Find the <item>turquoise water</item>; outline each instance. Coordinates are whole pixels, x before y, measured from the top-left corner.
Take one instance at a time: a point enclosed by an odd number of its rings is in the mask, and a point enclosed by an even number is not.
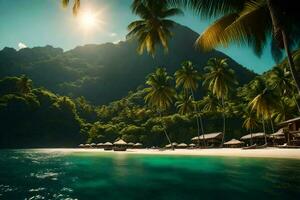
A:
[[[106,200],[117,199],[129,200],[134,199],[154,199],[169,200],[186,199],[190,200],[199,199],[241,199],[245,200],[272,199],[299,199],[300,191],[300,161],[284,159],[266,159],[213,157],[134,155],[111,153],[103,153],[73,152],[56,150],[0,150],[0,199],[11,200],[35,200],[39,199],[68,200],[91,200],[102,199]]]

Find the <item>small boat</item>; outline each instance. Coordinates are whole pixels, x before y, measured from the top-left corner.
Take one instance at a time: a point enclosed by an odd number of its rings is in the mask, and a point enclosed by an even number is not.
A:
[[[243,150],[252,149],[256,149],[257,147],[257,145],[255,144],[248,146],[242,148]]]
[[[267,142],[266,144],[259,146],[255,147],[258,149],[262,149],[267,148]]]

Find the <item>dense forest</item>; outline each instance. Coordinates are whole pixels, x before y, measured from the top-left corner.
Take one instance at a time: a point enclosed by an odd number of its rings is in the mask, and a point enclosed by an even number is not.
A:
[[[125,97],[104,105],[95,105],[86,100],[83,96],[75,98],[57,94],[39,86],[25,75],[14,77],[5,77],[0,80],[0,117],[1,125],[0,148],[17,147],[73,147],[84,142],[112,142],[119,138],[123,139],[128,142],[140,142],[147,146],[161,146],[168,143],[163,133],[166,129],[172,141],[190,143],[190,139],[197,135],[197,122],[201,116],[204,133],[223,131],[223,121],[226,117],[226,140],[230,138],[239,138],[250,131],[262,131],[264,122],[266,132],[273,133],[277,123],[299,114],[299,98],[296,94],[291,75],[286,69],[287,65],[285,61],[262,75],[256,77],[246,84],[240,83],[237,74],[226,59],[220,58],[213,58],[206,60],[205,66],[198,66],[189,61],[185,61],[177,67],[175,73],[161,67],[153,68],[152,72],[144,78],[144,83],[134,90],[130,91]],[[210,86],[214,79],[208,75],[213,74],[216,62],[224,63],[224,73],[230,73],[226,98],[221,101],[216,92]],[[165,103],[158,103],[161,99],[155,96],[153,92],[160,83],[164,88],[168,88],[170,99]],[[182,80],[189,73],[193,75],[196,85],[189,90]],[[299,52],[296,52],[294,58],[299,67]]]

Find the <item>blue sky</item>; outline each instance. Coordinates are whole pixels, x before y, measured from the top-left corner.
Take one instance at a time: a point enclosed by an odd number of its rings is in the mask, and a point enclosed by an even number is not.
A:
[[[0,0],[0,49],[6,46],[16,48],[27,46],[30,47],[50,45],[68,50],[80,45],[89,44],[98,44],[108,42],[116,42],[124,39],[127,32],[127,25],[133,20],[138,18],[130,12],[130,6],[131,0],[82,0],[82,5],[83,9],[91,9],[93,13],[99,13],[97,18],[100,20],[98,27],[93,30],[88,31],[82,28],[79,22],[79,17],[72,17],[71,7],[68,9],[63,9],[60,4],[60,0]],[[229,48],[225,49],[219,49],[246,67],[258,73],[261,73],[271,68],[274,64],[270,54],[270,50],[267,48],[261,58],[256,57],[250,48],[244,47],[237,47],[233,45]],[[201,20],[200,18],[187,11],[184,16],[174,18],[175,21],[189,27],[200,34],[211,22]]]

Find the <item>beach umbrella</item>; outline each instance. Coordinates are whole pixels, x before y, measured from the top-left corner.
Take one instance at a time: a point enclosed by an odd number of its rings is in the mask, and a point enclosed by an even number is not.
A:
[[[109,142],[107,142],[102,145],[108,146],[112,146],[113,144]]]
[[[127,145],[127,143],[123,140],[121,139],[113,143],[115,145]]]
[[[137,143],[135,144],[134,145],[134,146],[138,146],[138,147],[143,145],[141,143]]]
[[[180,144],[176,146],[180,147],[187,147],[188,145],[184,143],[180,143]]]
[[[195,147],[196,145],[192,143],[188,145],[191,147]]]
[[[131,142],[130,142],[126,145],[132,146],[136,145],[135,144]]]
[[[173,146],[177,146],[179,144],[175,142],[172,143]]]
[[[97,145],[95,143],[91,143],[91,144],[89,145],[93,147]]]
[[[84,147],[84,144],[80,144],[79,147]]]

